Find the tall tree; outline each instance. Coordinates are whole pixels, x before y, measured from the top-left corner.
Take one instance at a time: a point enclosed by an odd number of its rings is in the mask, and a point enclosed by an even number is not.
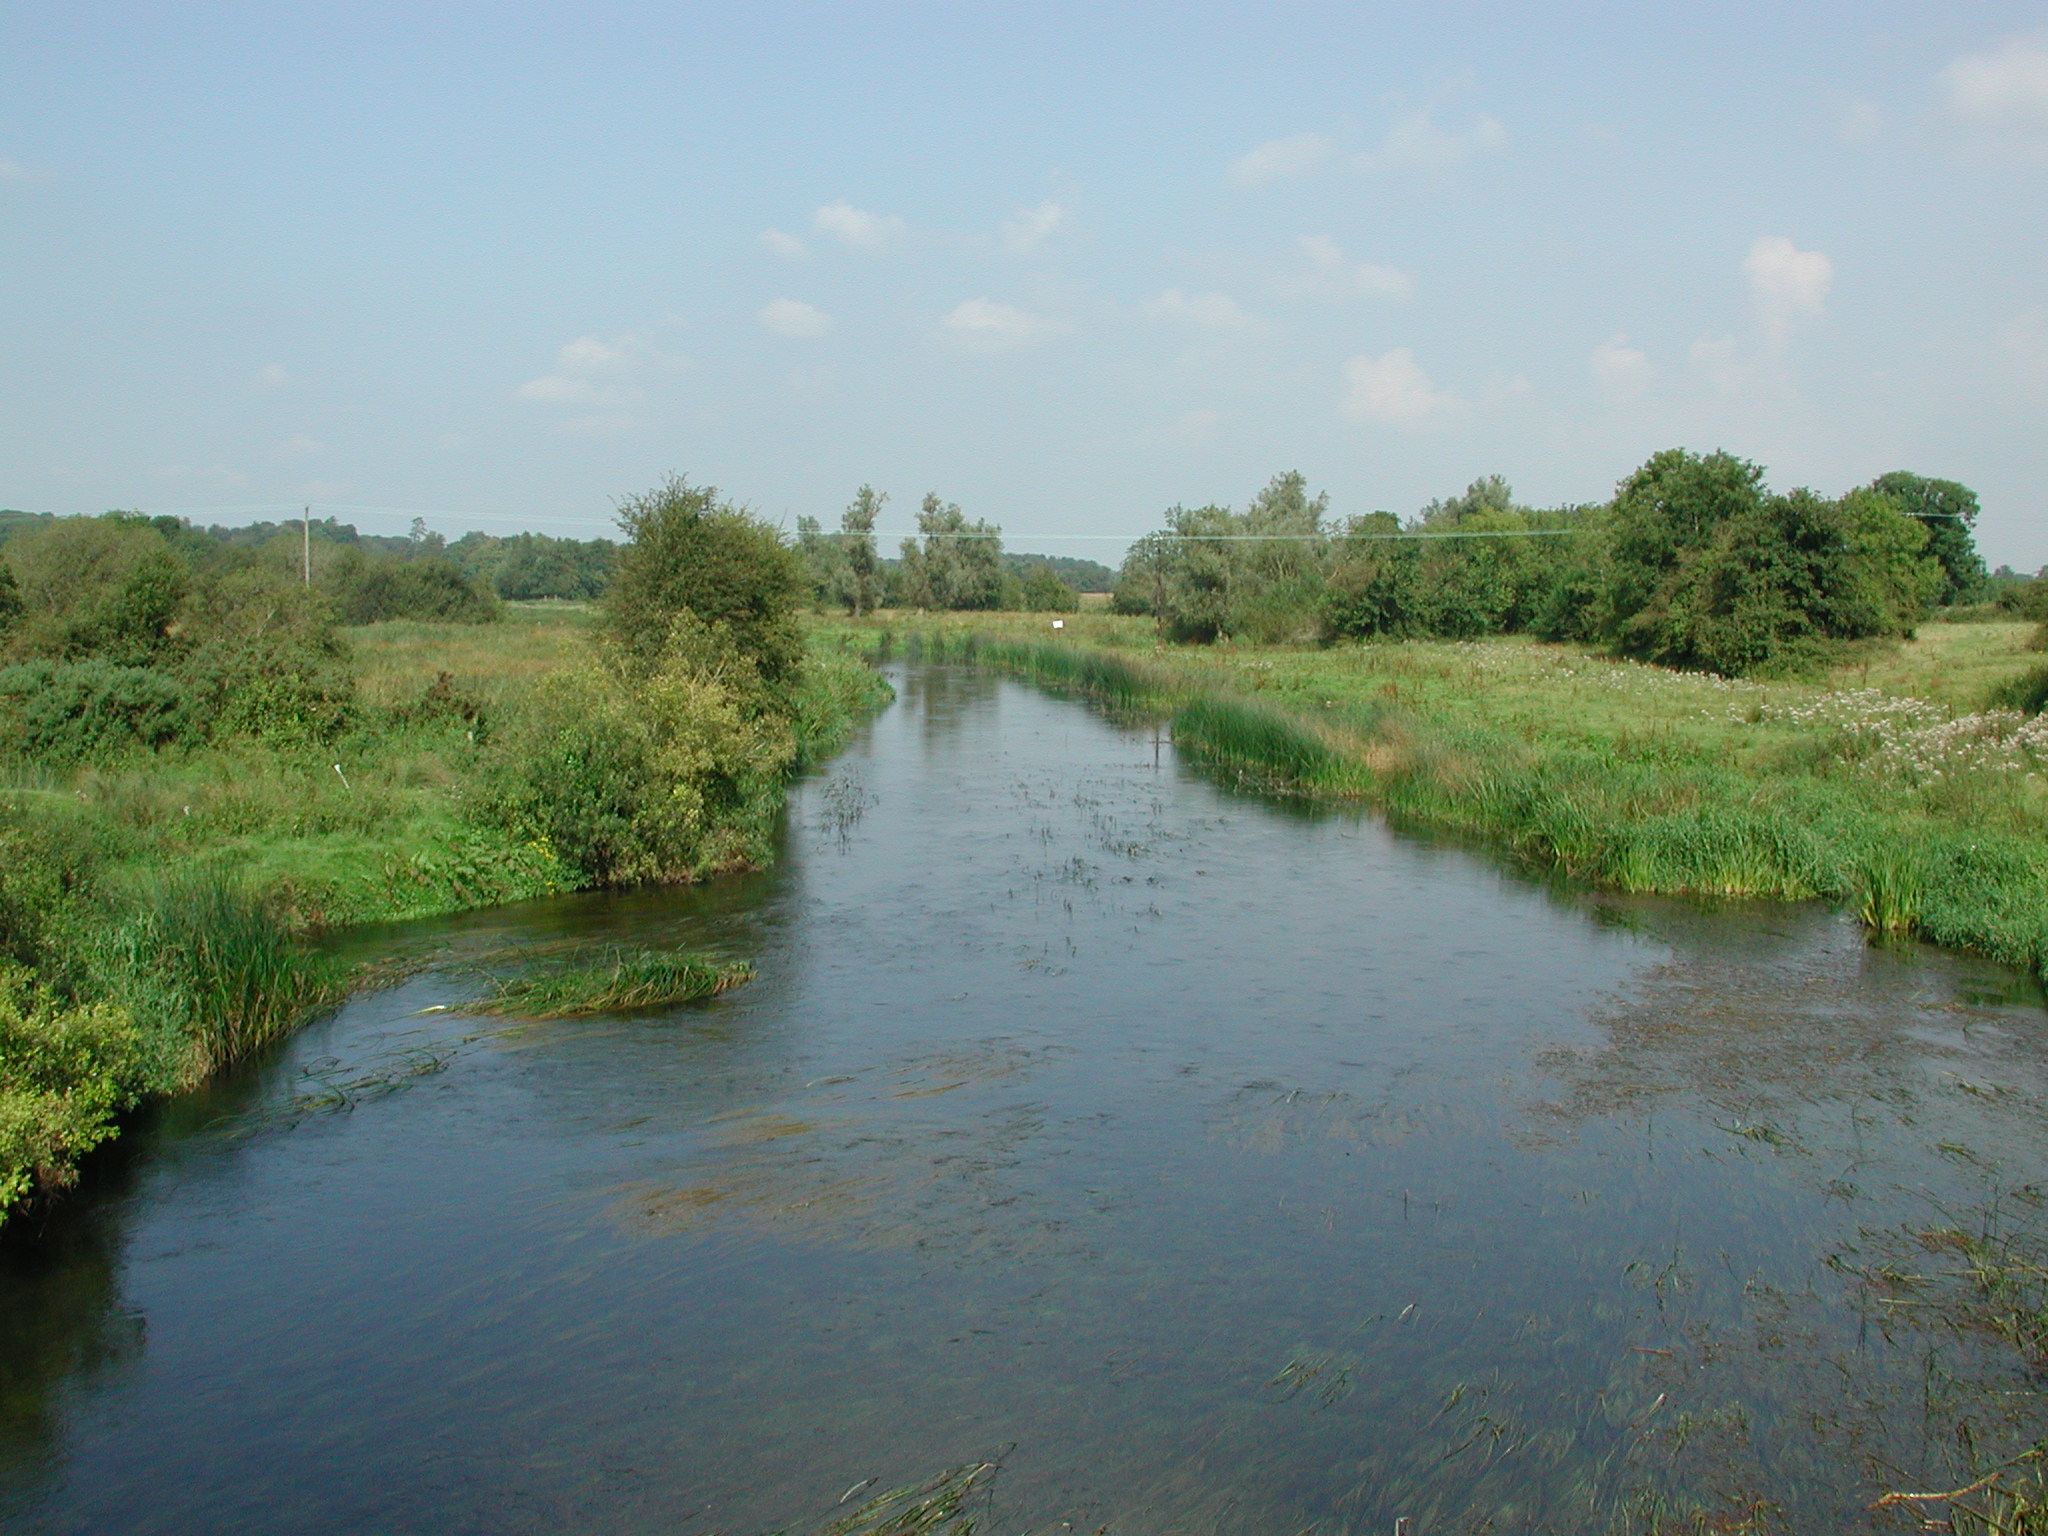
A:
[[[879,607],[882,587],[881,567],[874,536],[874,528],[887,496],[864,484],[841,518],[844,588],[841,595],[855,617]]]
[[[1927,525],[1928,551],[1942,566],[1943,586],[1935,601],[1944,605],[1977,600],[1988,575],[1974,543],[1973,530],[1980,508],[1975,492],[1955,481],[1929,478],[1905,471],[1895,471],[1879,476],[1870,488],[1894,498],[1901,511]]]

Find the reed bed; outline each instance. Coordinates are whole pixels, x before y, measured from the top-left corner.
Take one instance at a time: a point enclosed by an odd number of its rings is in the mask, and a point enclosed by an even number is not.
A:
[[[546,969],[498,982],[486,997],[470,1006],[470,1011],[486,1015],[531,1020],[652,1011],[713,997],[749,981],[755,973],[753,965],[688,952],[610,947],[589,956],[573,957]]]

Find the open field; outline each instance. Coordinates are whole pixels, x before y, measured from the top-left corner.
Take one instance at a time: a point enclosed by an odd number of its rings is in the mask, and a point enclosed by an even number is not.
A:
[[[1055,635],[1045,619],[997,615],[882,615],[865,626],[878,644],[883,633],[1172,716],[1181,747],[1238,777],[1295,792],[1371,800],[1397,819],[1485,839],[1528,861],[1627,890],[1827,900],[1852,908],[1876,931],[1971,949],[2038,972],[2048,937],[2048,732],[2038,720],[1981,707],[1990,690],[2039,664],[2026,624],[1926,625],[1919,637],[1813,682],[1753,682],[1668,670],[1519,638],[1310,647],[1160,647],[1144,621],[1083,613]]]

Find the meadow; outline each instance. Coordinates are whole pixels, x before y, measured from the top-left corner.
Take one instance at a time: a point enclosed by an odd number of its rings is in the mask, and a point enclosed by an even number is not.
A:
[[[1995,705],[1999,691],[2040,667],[2031,624],[1925,624],[1913,640],[1865,647],[1848,663],[1809,681],[1742,680],[1658,667],[1522,637],[1310,645],[1163,645],[1147,620],[1083,612],[1056,632],[1036,616],[882,614],[864,625],[865,641],[987,663],[1171,721],[1182,752],[1251,787],[1377,804],[1395,821],[1470,837],[1525,863],[1622,890],[1704,896],[1826,900],[1855,912],[1875,934],[1971,950],[2039,974],[2048,950],[2048,735],[2041,719]]]

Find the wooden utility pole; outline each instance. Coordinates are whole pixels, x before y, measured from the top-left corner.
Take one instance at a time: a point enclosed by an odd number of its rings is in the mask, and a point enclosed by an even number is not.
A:
[[[310,588],[310,506],[303,507],[302,532],[302,572],[304,584]]]

